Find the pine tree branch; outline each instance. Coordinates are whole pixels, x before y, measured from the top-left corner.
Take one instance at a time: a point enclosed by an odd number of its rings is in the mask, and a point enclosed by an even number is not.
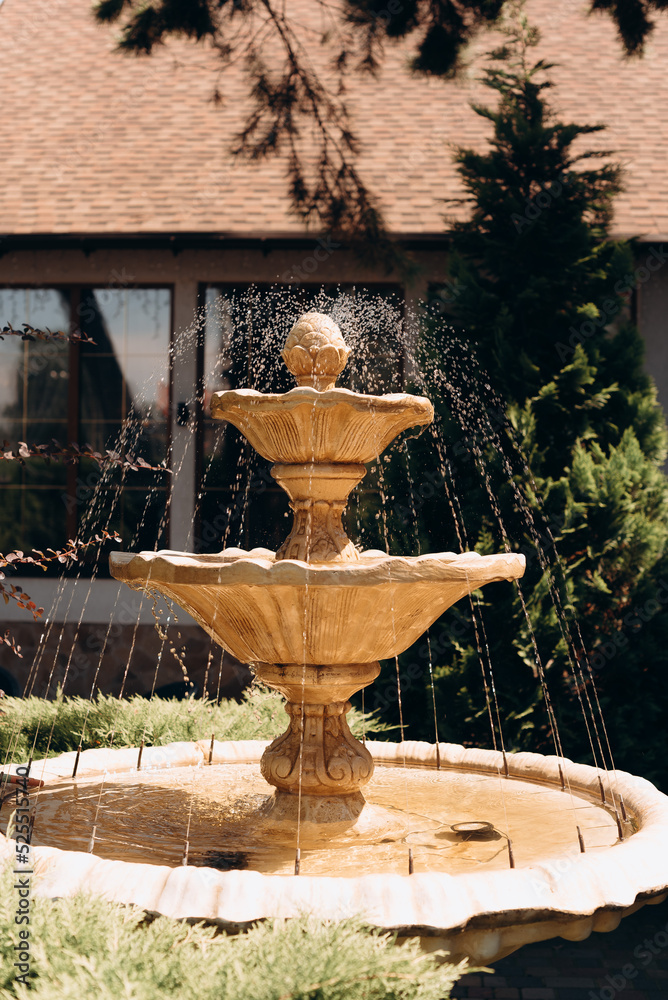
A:
[[[254,160],[287,152],[287,182],[292,211],[307,224],[315,223],[388,267],[406,268],[408,262],[388,233],[381,208],[356,167],[360,144],[352,127],[345,101],[348,69],[375,75],[383,62],[386,44],[402,39],[415,39],[412,64],[416,71],[445,78],[457,72],[461,53],[476,31],[496,24],[501,14],[516,6],[513,0],[359,0],[316,1],[326,26],[315,40],[316,29],[300,22],[297,11],[305,9],[270,0],[155,0],[100,0],[94,10],[98,21],[122,24],[118,49],[148,56],[170,36],[183,36],[196,42],[209,41],[221,58],[220,77],[235,61],[243,64],[251,107],[231,147],[234,155]],[[668,0],[591,0],[591,11],[605,13],[615,21],[626,55],[640,54],[654,26],[653,14],[668,9]],[[523,23],[504,47],[514,49],[518,67],[532,74],[550,67],[541,63],[529,70],[526,54],[537,32]],[[217,83],[212,96],[216,102],[225,100]]]
[[[414,67],[429,74],[446,75],[454,70],[461,50],[478,26],[494,23],[504,4],[501,0],[403,0],[399,5],[381,0],[318,0],[319,9],[327,25],[314,42],[314,29],[300,23],[293,9],[274,0],[246,0],[236,3],[204,0],[176,3],[172,0],[149,0],[138,7],[132,0],[102,0],[94,10],[98,21],[121,22],[120,49],[146,55],[173,34],[210,42],[221,56],[222,70],[242,60],[252,106],[232,143],[232,155],[253,160],[286,153],[288,194],[293,212],[308,225],[313,224],[354,248],[361,255],[392,270],[410,271],[410,260],[389,235],[380,205],[356,167],[361,144],[352,126],[345,99],[348,68],[353,61],[358,72],[377,72],[386,42],[419,33]],[[225,100],[216,84],[214,101]]]

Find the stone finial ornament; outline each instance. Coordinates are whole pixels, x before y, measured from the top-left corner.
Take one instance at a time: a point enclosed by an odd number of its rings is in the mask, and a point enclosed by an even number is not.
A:
[[[291,329],[281,356],[290,372],[294,375],[299,386],[310,386],[320,391],[325,391],[334,387],[337,377],[343,370],[347,362],[350,351],[345,342],[338,326],[329,316],[314,311],[303,314]]]

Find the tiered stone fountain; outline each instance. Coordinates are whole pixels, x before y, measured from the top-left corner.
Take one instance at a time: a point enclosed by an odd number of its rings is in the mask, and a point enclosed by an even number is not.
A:
[[[373,775],[373,760],[368,750],[352,736],[346,721],[350,695],[373,682],[380,672],[379,660],[401,654],[455,601],[487,583],[521,577],[526,564],[523,555],[438,554],[415,558],[390,556],[380,551],[360,552],[346,534],[342,520],[349,494],[366,474],[366,464],[375,461],[401,431],[433,421],[433,406],[427,399],[406,394],[370,396],[334,387],[350,353],[336,324],[324,314],[306,313],[289,334],[282,356],[298,387],[284,394],[263,394],[247,388],[213,394],[211,414],[236,426],[260,455],[275,463],[270,472],[289,496],[294,518],[291,532],[277,553],[232,549],[215,556],[196,557],[174,552],[111,555],[112,575],[134,587],[163,594],[188,611],[217,642],[241,660],[252,664],[257,678],[286,696],[290,728],[264,751],[261,764],[262,776],[277,789],[271,812],[271,826],[285,819],[287,837],[296,837],[297,805],[301,812],[300,844],[360,822],[366,837],[375,823],[379,837],[398,824],[365,811],[361,789]]]
[[[238,929],[264,917],[287,917],[308,911],[331,918],[360,914],[368,923],[420,937],[426,947],[488,963],[525,943],[560,935],[575,940],[595,930],[613,929],[624,913],[664,897],[668,886],[668,800],[647,781],[551,757],[466,749],[449,745],[367,743],[363,747],[351,734],[346,721],[350,696],[378,677],[380,661],[405,651],[452,604],[474,590],[524,573],[524,558],[514,553],[482,557],[474,553],[394,557],[380,551],[359,551],[346,535],[342,519],[348,496],[371,463],[403,429],[430,424],[434,409],[427,399],[404,394],[369,396],[334,387],[349,352],[333,320],[313,312],[301,317],[289,336],[282,356],[299,385],[285,394],[262,394],[246,388],[213,395],[212,415],[235,425],[261,455],[273,463],[272,474],[286,491],[294,514],[293,528],[279,551],[227,549],[213,556],[176,552],[115,553],[111,557],[112,574],[140,591],[161,594],[185,608],[221,646],[252,666],[261,681],[284,693],[289,729],[269,745],[253,741],[210,745],[208,741],[145,749],[140,774],[135,750],[91,750],[83,753],[73,780],[74,753],[33,764],[32,775],[41,781],[33,853],[38,892],[52,895],[72,894],[78,887],[176,917],[212,919]],[[200,837],[200,862],[164,867],[174,854],[165,838],[159,850],[160,827],[175,838],[186,829],[185,863]],[[205,840],[223,852],[227,867],[252,869],[217,871],[206,865]],[[294,870],[294,847],[308,851],[299,878],[285,878]],[[169,776],[184,772],[193,777],[180,780],[175,800]],[[112,809],[99,811],[103,787],[111,794]],[[189,790],[187,824],[182,814],[186,780]],[[14,850],[0,841],[0,856]]]

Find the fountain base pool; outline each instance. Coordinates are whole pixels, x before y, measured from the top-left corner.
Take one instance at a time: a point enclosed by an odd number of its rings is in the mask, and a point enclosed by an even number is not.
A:
[[[190,815],[188,864],[221,868],[247,868],[267,874],[293,874],[298,831],[302,874],[361,876],[379,872],[407,872],[410,845],[415,872],[432,871],[455,875],[479,871],[505,871],[509,868],[508,835],[512,832],[513,861],[520,868],[567,853],[577,844],[576,821],[590,852],[612,847],[619,839],[615,818],[601,805],[576,794],[572,798],[557,789],[529,782],[508,781],[490,774],[411,768],[409,803],[403,764],[378,765],[364,797],[351,795],[351,801],[317,796],[301,797],[274,791],[258,776],[255,764],[220,764],[173,768],[160,772],[113,772],[101,780],[100,775],[58,783],[39,794],[39,815],[34,844],[86,851],[101,794],[102,799],[94,849],[95,855],[121,861],[148,861],[152,864],[180,864],[187,820]],[[548,810],[551,820],[547,829],[541,810]]]
[[[31,774],[45,783],[33,796],[37,812],[33,850],[34,892],[48,896],[70,895],[82,889],[173,917],[203,919],[231,928],[245,928],[255,921],[312,912],[330,920],[356,915],[373,925],[420,938],[425,948],[442,950],[448,958],[490,962],[531,941],[558,936],[577,941],[595,930],[614,930],[622,916],[646,902],[662,901],[668,887],[668,862],[662,837],[668,820],[668,800],[647,781],[618,771],[610,774],[560,758],[524,753],[507,756],[508,776],[501,753],[440,744],[440,770],[436,766],[436,748],[428,744],[367,742],[376,770],[365,791],[368,830],[337,830],[325,845],[302,842],[300,876],[294,876],[294,842],[270,829],[274,790],[259,776],[257,765],[267,744],[256,740],[215,744],[210,766],[208,741],[144,749],[141,770],[137,771],[137,750],[91,750],[81,754],[77,779],[71,779],[74,754],[34,763]],[[372,818],[376,811],[395,824],[384,837]],[[0,852],[12,858],[15,845],[4,839]],[[293,814],[285,819],[295,823],[297,796],[288,796]],[[308,833],[308,802],[304,800],[302,821]],[[95,815],[99,817],[91,853],[89,849]],[[409,848],[414,872],[409,875]],[[625,819],[619,817],[622,797]]]
[[[668,799],[645,780],[534,754],[509,755],[448,745],[358,743],[345,722],[351,695],[371,683],[379,671],[379,660],[397,658],[457,601],[494,582],[520,580],[526,557],[509,551],[492,556],[458,551],[401,557],[377,550],[360,551],[346,535],[342,517],[349,492],[400,432],[430,424],[435,414],[429,399],[402,393],[376,397],[333,387],[350,351],[330,317],[308,312],[292,327],[282,356],[299,387],[278,395],[243,389],[213,394],[212,417],[231,422],[272,466],[272,474],[289,495],[293,528],[280,550],[228,548],[211,555],[166,551],[111,554],[112,576],[151,596],[160,595],[188,611],[213,639],[286,697],[289,728],[272,743],[176,743],[158,749],[88,751],[32,764],[32,775],[44,784],[32,793],[34,892],[52,896],[70,895],[80,889],[177,918],[214,921],[229,929],[242,929],[260,920],[313,914],[327,920],[356,916],[371,925],[421,939],[425,948],[488,963],[526,943],[559,935],[572,940],[615,927],[625,912],[665,895],[668,885]],[[4,839],[0,853],[15,862],[17,846]]]

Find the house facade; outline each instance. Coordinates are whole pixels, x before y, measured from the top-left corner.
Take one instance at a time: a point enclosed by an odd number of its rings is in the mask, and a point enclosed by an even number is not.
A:
[[[245,383],[268,346],[257,331],[273,314],[265,303],[284,292],[291,303],[308,305],[320,289],[362,291],[393,301],[398,311],[414,309],[445,281],[448,251],[448,201],[462,194],[452,159],[453,144],[483,146],[488,132],[469,104],[488,97],[477,81],[490,38],[478,37],[458,81],[417,78],[407,68],[407,49],[391,47],[378,77],[359,80],[351,98],[354,124],[362,140],[360,171],[383,206],[389,229],[416,261],[411,282],[360,261],[350,249],[310,232],[290,213],[284,162],[280,157],[250,164],[233,159],[228,149],[242,119],[246,92],[243,71],[233,68],[220,77],[216,52],[204,46],[172,42],[145,60],[115,52],[113,32],[94,23],[87,0],[37,0],[27,11],[20,0],[0,2],[0,39],[20,71],[4,79],[0,124],[0,324],[82,330],[95,344],[53,345],[7,337],[0,345],[0,437],[14,447],[18,441],[76,441],[128,455],[140,453],[154,469],[100,474],[95,462],[1,464],[0,550],[54,547],[94,529],[117,530],[132,547],[214,552],[230,537],[244,537],[241,497],[261,492],[260,520],[284,514],[280,493],[259,469],[255,489],[240,478],[245,458],[233,442],[220,454],[205,402],[216,388]],[[632,308],[646,343],[647,366],[668,409],[668,181],[665,168],[668,134],[660,109],[668,105],[668,22],[659,24],[643,60],[624,60],[610,21],[585,14],[586,3],[531,0],[528,13],[544,33],[542,56],[554,63],[555,99],[565,119],[608,125],[592,142],[613,150],[626,169],[626,188],[616,204],[615,234],[638,237],[637,269],[629,278]],[[191,620],[160,611],[162,635],[155,630],[151,602],[110,579],[102,557],[89,556],[62,580],[52,571],[12,577],[46,612],[37,626],[14,601],[4,608],[5,621],[24,650],[22,658],[0,645],[0,680],[8,690],[89,695],[93,681],[104,691],[145,692],[163,684],[182,683],[185,669],[201,691],[234,694],[248,678],[247,668],[220,654]],[[317,28],[317,5],[292,0],[300,16]],[[386,355],[398,360],[388,376],[402,382],[401,345],[389,344]],[[224,93],[222,105],[211,100],[216,84]]]

